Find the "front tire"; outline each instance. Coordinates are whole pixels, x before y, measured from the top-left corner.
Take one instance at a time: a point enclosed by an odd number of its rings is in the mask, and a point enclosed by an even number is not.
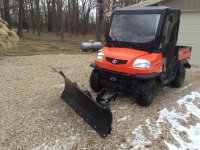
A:
[[[139,81],[139,82],[136,88],[135,95],[136,100],[137,104],[139,104],[141,106],[145,106],[145,107],[150,105],[154,99],[156,91],[156,83],[155,79],[151,79],[153,80],[147,80]]]
[[[97,70],[93,70],[90,77],[90,86],[95,92],[99,92],[103,89],[103,85],[101,83],[101,78],[100,74]]]
[[[186,73],[186,68],[182,65],[180,65],[177,71],[175,79],[170,83],[171,86],[176,87],[178,88],[182,86],[184,82]]]

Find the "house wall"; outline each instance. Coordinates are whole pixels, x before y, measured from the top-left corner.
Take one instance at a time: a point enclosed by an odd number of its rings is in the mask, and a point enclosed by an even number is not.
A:
[[[190,62],[191,64],[200,66],[200,58],[199,60],[200,54],[200,0],[167,0],[169,1],[162,2],[161,5],[168,6],[173,8],[177,8],[181,10],[183,12],[181,13],[180,26],[178,40],[177,44],[182,45],[192,46],[192,56]]]
[[[166,1],[161,3],[162,5],[167,6],[174,8],[177,8],[181,10],[200,10],[200,0],[168,0]]]

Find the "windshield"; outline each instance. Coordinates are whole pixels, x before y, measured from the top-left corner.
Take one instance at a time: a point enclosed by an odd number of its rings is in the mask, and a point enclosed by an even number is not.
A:
[[[154,40],[156,35],[159,22],[160,18],[160,14],[143,14],[133,15],[129,15],[125,14],[127,15],[114,15],[113,18],[110,31],[110,34],[109,34],[112,39],[112,41],[130,42],[139,43],[145,43],[150,42]]]

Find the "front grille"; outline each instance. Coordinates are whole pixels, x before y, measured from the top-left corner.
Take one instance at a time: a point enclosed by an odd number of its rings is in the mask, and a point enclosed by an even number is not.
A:
[[[104,71],[101,72],[101,75],[104,79],[109,80],[112,78],[115,78],[116,80],[116,82],[121,83],[130,83],[131,79],[132,81],[132,76],[130,75],[125,74],[121,73],[118,73],[104,70]]]
[[[111,63],[116,65],[119,64],[126,64],[127,62],[127,60],[113,59],[115,58],[106,57],[106,60]]]

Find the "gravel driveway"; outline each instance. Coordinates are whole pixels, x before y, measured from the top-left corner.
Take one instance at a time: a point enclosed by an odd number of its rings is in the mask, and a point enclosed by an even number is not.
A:
[[[64,101],[59,98],[64,87],[64,82],[61,76],[53,71],[51,67],[61,70],[72,80],[77,82],[80,87],[85,90],[89,90],[95,97],[95,93],[91,91],[88,80],[92,69],[88,66],[96,57],[96,53],[90,53],[79,55],[44,55],[34,56],[12,57],[0,57],[0,149],[32,149],[36,150],[43,149],[132,149],[196,149],[200,148],[199,142],[200,138],[200,69],[196,68],[188,70],[186,80],[184,86],[178,89],[166,87],[168,88],[158,88],[156,98],[152,105],[146,108],[141,107],[137,105],[132,97],[126,95],[119,97],[117,101],[111,103],[111,109],[113,113],[113,129],[111,134],[105,139],[100,138],[99,135],[94,132]]]

